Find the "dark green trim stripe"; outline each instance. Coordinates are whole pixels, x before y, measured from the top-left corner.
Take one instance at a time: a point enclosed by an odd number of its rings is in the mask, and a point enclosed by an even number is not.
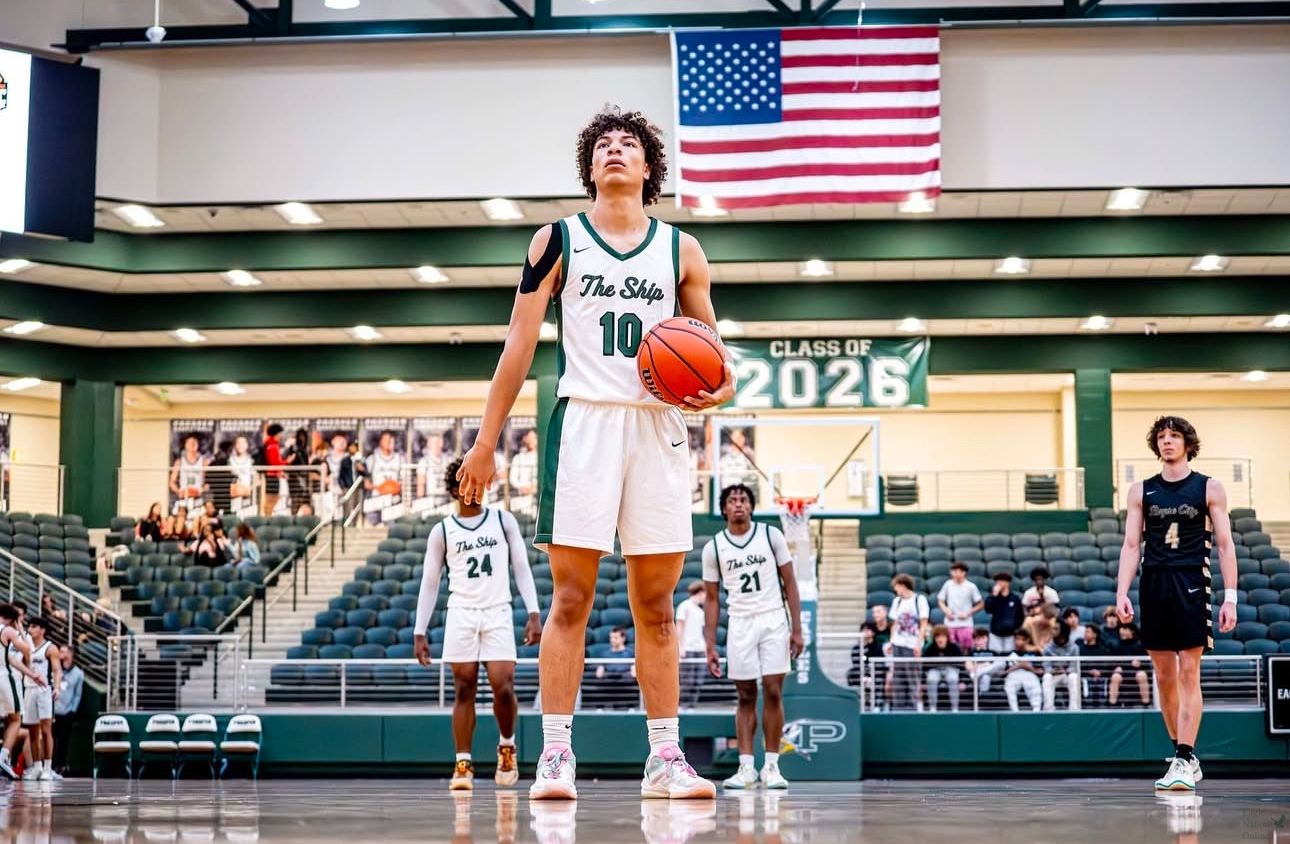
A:
[[[585,212],[579,212],[578,218],[596,243],[608,254],[621,261],[627,260],[643,252],[652,242],[658,226],[658,220],[650,217],[650,225],[642,242],[628,253],[620,253],[603,240],[592,226]]]
[[[558,223],[561,229],[562,241],[562,255],[559,286],[553,299],[557,330],[556,351],[556,373],[558,378],[563,375],[566,367],[566,356],[563,341],[563,323],[562,304],[563,294],[567,283],[571,252],[570,233],[566,221],[561,219]]]
[[[680,229],[675,226],[671,226],[671,248],[675,282],[674,289],[675,299],[674,316],[682,316],[681,309],[679,291],[682,281],[682,277],[680,253]]]
[[[543,469],[538,506],[538,515],[536,526],[535,543],[552,543],[555,499],[563,423],[568,402],[568,398],[558,398],[545,432],[543,447]]]

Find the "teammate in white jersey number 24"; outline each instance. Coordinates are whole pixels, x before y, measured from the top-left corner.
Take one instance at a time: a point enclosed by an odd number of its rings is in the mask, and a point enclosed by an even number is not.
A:
[[[554,587],[550,613],[545,623],[539,662],[544,741],[531,799],[576,799],[572,716],[584,668],[586,623],[592,606],[600,557],[613,552],[616,533],[626,562],[636,637],[636,663],[650,745],[640,794],[657,798],[713,798],[716,787],[692,770],[679,746],[679,658],[673,626],[673,594],[693,539],[690,510],[688,434],[679,410],[655,400],[641,385],[635,357],[644,334],[661,320],[679,314],[716,328],[707,260],[697,240],[644,213],[660,196],[668,172],[662,132],[640,113],[610,108],[594,116],[579,134],[574,153],[582,184],[593,204],[588,211],[542,228],[532,239],[516,297],[505,346],[490,387],[478,438],[463,460],[461,487],[464,500],[479,500],[496,475],[494,455],[500,431],[529,372],[544,317],[553,305],[559,329],[557,403],[547,422],[535,544],[548,550]],[[735,373],[728,362],[721,387],[686,399],[694,412],[721,405],[735,396]]]

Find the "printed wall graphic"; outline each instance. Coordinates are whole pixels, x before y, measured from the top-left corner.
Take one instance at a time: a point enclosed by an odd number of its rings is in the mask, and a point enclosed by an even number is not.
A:
[[[409,428],[410,458],[413,469],[411,481],[413,485],[412,513],[427,517],[431,514],[449,513],[451,501],[446,491],[445,476],[446,469],[458,455],[457,446],[460,438],[458,420],[452,417],[419,417],[412,419]]]
[[[366,477],[367,496],[363,505],[363,511],[369,524],[375,525],[394,521],[406,512],[403,470],[407,461],[409,420],[405,418],[369,418],[361,420],[360,432]]]
[[[215,419],[180,419],[171,421],[170,432],[170,472],[168,481],[170,512],[176,515],[182,507],[190,514],[201,509],[210,493],[210,481],[207,470],[213,459],[215,450]]]

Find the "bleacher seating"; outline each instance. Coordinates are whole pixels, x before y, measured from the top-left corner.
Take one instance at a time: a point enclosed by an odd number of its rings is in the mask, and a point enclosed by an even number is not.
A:
[[[135,518],[120,515],[111,521],[108,545],[114,547],[126,545],[129,551],[114,558],[110,582],[121,589],[121,601],[132,605],[124,613],[143,619],[144,632],[202,635],[212,633],[246,599],[263,593],[261,588],[274,585],[273,571],[292,554],[317,539],[307,535],[320,522],[316,516],[247,517],[244,521],[255,531],[261,552],[260,564],[239,569],[228,567],[211,568],[194,565],[192,557],[181,552],[177,541],[135,540]],[[225,515],[221,520],[230,536],[239,523],[238,516]]]
[[[333,702],[339,695],[339,670],[336,666],[294,665],[290,661],[319,659],[406,660],[413,658],[414,624],[427,538],[434,524],[409,517],[389,525],[387,539],[355,569],[353,577],[316,617],[314,628],[302,631],[301,644],[288,650],[287,662],[272,667],[267,699],[273,702]],[[345,676],[348,699],[356,701],[423,701],[439,699],[439,668],[424,669],[417,665],[347,665]],[[610,631],[617,626],[626,626],[629,645],[635,641],[628,601],[626,565],[621,556],[611,555],[601,559],[595,598],[585,637],[587,658],[608,657]],[[544,622],[549,611],[553,587],[547,555],[529,544],[527,550]],[[431,617],[427,635],[433,660],[441,658],[449,583],[446,576],[440,579],[438,609]],[[674,603],[686,598],[690,583],[701,577],[702,546],[712,537],[696,534],[694,550],[687,555],[682,577],[674,593]],[[516,690],[530,701],[536,688],[536,665],[521,665],[516,668]],[[528,614],[512,577],[511,583],[514,631],[517,643],[521,641]],[[584,699],[594,700],[597,686],[592,665],[588,667],[583,684]],[[531,543],[533,520],[516,513],[522,535]],[[519,658],[536,658],[538,648],[518,645]],[[726,614],[722,609],[717,643],[724,645]],[[487,700],[487,683],[480,682],[480,700]],[[452,682],[448,681],[447,700],[452,700]]]
[[[19,559],[35,567],[44,575],[64,583],[71,589],[93,601],[99,596],[94,562],[96,551],[90,544],[88,530],[84,527],[82,517],[73,514],[55,515],[14,511],[0,514],[0,547]]]
[[[1059,593],[1061,608],[1076,607],[1083,623],[1100,619],[1103,609],[1114,605],[1125,514],[1106,507],[1090,509],[1088,531],[1072,532],[1019,533],[874,535],[864,538],[867,564],[867,606],[890,605],[894,597],[889,586],[893,575],[905,572],[915,579],[915,590],[927,594],[931,600],[931,623],[941,623],[943,615],[933,599],[948,576],[949,561],[958,559],[968,566],[968,577],[985,596],[990,593],[993,575],[1004,570],[1021,580],[1012,587],[1019,593],[1030,586],[1030,572],[1041,566],[1050,573],[1048,584]],[[1275,652],[1290,653],[1290,565],[1270,540],[1254,510],[1242,508],[1230,511],[1238,566],[1238,594],[1238,623],[1235,630],[1221,634],[1215,625],[1215,653],[1256,655]],[[1213,601],[1221,604],[1224,585],[1216,547],[1211,558]],[[988,626],[989,618],[983,611],[974,618],[974,624]],[[1137,602],[1136,579],[1129,597]]]

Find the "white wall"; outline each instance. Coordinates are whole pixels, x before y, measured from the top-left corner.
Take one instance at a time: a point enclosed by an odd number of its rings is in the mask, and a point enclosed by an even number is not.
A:
[[[0,395],[0,412],[10,413],[10,450],[12,462],[9,467],[9,482],[5,507],[9,510],[32,512],[56,512],[60,502],[60,476],[56,468],[59,462],[59,402],[55,400],[38,399],[9,395]]]

